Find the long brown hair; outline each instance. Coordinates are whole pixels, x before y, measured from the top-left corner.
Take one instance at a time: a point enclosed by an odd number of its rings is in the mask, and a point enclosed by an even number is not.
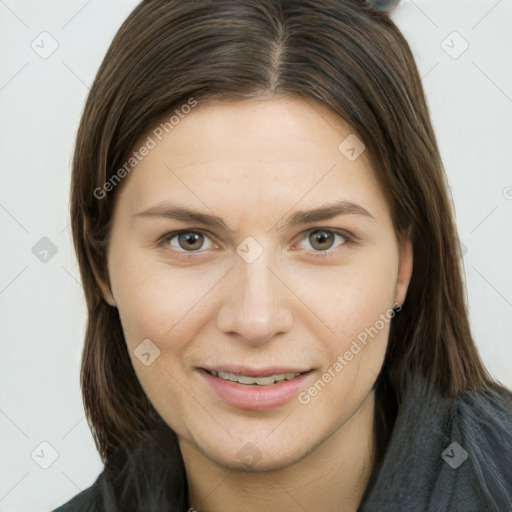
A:
[[[465,389],[493,384],[480,359],[470,332],[455,223],[447,190],[445,175],[416,64],[408,43],[390,18],[359,0],[146,0],[138,5],[119,29],[97,74],[86,103],[77,135],[72,174],[71,215],[73,236],[88,308],[88,318],[81,372],[81,384],[87,418],[102,459],[106,461],[118,449],[130,446],[141,434],[160,420],[137,380],[128,355],[118,311],[106,302],[97,280],[109,285],[106,257],[115,197],[129,176],[102,197],[97,193],[124,165],[139,138],[158,121],[194,98],[195,102],[255,100],[294,95],[325,106],[349,123],[366,146],[377,176],[389,204],[397,236],[411,239],[414,253],[414,267],[407,298],[400,313],[392,321],[386,357],[378,383],[399,396],[413,374],[421,374],[441,393],[450,397]]]

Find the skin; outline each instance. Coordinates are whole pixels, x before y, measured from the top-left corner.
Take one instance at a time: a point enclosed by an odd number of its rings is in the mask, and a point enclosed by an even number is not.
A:
[[[399,243],[393,229],[391,215],[366,152],[351,162],[337,148],[353,129],[324,107],[289,97],[269,100],[197,105],[126,177],[117,199],[108,256],[110,291],[100,282],[107,302],[117,306],[134,369],[149,399],[167,424],[177,433],[187,473],[190,505],[200,512],[266,511],[356,511],[373,467],[375,440],[373,428],[375,398],[372,388],[383,363],[389,332],[389,321],[307,405],[294,398],[282,406],[262,411],[253,411],[232,406],[220,399],[199,374],[198,367],[224,363],[238,363],[260,367],[276,364],[314,369],[301,390],[306,392],[349,348],[358,335],[405,298],[412,270],[411,243]],[[234,233],[174,219],[136,216],[140,212],[167,201],[221,217]],[[330,219],[284,229],[285,220],[297,210],[307,210],[341,198],[358,204],[372,216],[346,213]],[[161,354],[147,367],[133,353],[143,339],[151,339]],[[248,237],[253,237],[263,249],[262,254],[249,264],[235,250]],[[177,236],[163,243],[164,235],[182,230],[205,235],[191,248]],[[256,447],[253,464],[243,461],[237,454],[248,442]],[[315,228],[330,230],[324,240],[313,237]],[[352,240],[332,234],[339,229],[352,234]],[[141,144],[152,131],[140,138]]]

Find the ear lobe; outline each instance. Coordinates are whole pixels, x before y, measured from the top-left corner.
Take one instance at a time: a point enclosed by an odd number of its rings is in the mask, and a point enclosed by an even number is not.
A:
[[[97,250],[93,246],[87,218],[84,218],[83,226],[84,234],[84,242],[87,254],[97,285],[104,300],[111,306],[116,307],[117,305],[109,286],[100,275],[100,272],[98,268],[98,255]]]
[[[395,303],[402,304],[404,303],[406,296],[408,287],[411,279],[413,267],[413,249],[410,241],[407,237],[401,244],[400,249],[399,267],[398,272],[396,290]]]
[[[117,307],[117,304],[112,294],[112,293],[108,287],[102,283],[97,283],[100,288],[105,301],[111,306],[113,307]]]

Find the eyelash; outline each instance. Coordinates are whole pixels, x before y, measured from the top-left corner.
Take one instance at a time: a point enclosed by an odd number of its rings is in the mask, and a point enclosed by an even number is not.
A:
[[[329,233],[340,236],[345,240],[337,248],[325,250],[326,251],[312,251],[313,257],[327,257],[331,256],[342,247],[349,243],[355,243],[355,237],[345,231],[329,228],[317,228],[315,227],[304,232],[304,236],[300,240],[300,242],[304,241],[310,233],[317,231]],[[188,229],[186,230],[174,231],[165,235],[159,240],[158,245],[165,248],[171,247],[167,243],[178,235],[185,233],[191,234],[189,233],[199,234],[211,238],[207,232],[197,229]],[[198,257],[197,254],[201,254],[202,251],[181,251],[171,248],[172,251],[180,258],[189,258]]]

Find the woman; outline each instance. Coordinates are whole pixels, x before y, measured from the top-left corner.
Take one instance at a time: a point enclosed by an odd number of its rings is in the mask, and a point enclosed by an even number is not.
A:
[[[512,394],[490,378],[481,362],[469,329],[455,225],[440,157],[416,65],[404,37],[384,13],[359,0],[199,0],[191,2],[152,0],[140,3],[116,35],[93,84],[79,128],[73,165],[71,208],[73,234],[89,312],[81,376],[86,414],[105,467],[94,485],[57,510],[247,512],[263,510],[306,511],[512,511]]]

